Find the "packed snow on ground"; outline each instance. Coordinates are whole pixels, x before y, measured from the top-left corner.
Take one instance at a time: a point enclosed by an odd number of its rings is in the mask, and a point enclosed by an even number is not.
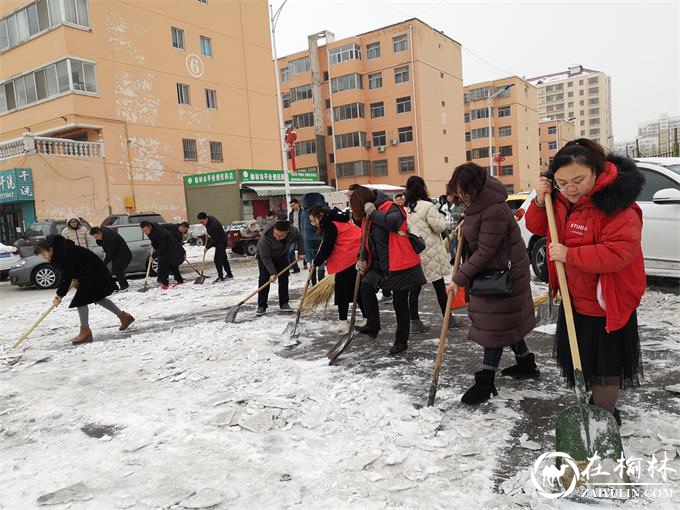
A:
[[[345,366],[329,367],[322,351],[315,361],[292,360],[277,355],[291,343],[282,332],[293,316],[277,313],[275,287],[270,295],[270,313],[253,322],[253,306],[242,308],[235,324],[223,323],[224,310],[255,289],[256,269],[252,262],[232,261],[237,279],[220,285],[187,285],[164,293],[155,288],[140,294],[141,281],[134,282],[131,291],[112,299],[138,319],[128,332],[120,333],[113,315],[94,306],[90,314],[95,343],[74,348],[69,341],[77,332],[77,314],[63,303],[16,352],[8,348],[27,326],[50,302],[23,291],[4,311],[0,363],[0,509],[25,509],[48,503],[59,509],[244,508],[506,508],[515,504],[537,508],[575,508],[574,503],[542,499],[531,486],[527,471],[520,471],[495,493],[491,481],[497,455],[519,415],[501,402],[488,415],[455,408],[447,418],[438,408],[421,408],[397,389],[398,373],[368,379]],[[626,438],[647,438],[646,449],[664,448],[669,452],[680,445],[677,425],[657,416],[657,428],[631,423]],[[537,456],[533,441],[524,437],[528,455]],[[292,287],[302,287],[304,272],[292,277]],[[677,310],[678,298],[674,295],[664,307]],[[203,255],[202,248],[189,251],[192,262]],[[312,329],[328,329],[333,323],[318,321]],[[649,501],[631,501],[627,508],[644,507]],[[460,399],[460,395],[442,391],[439,398]],[[661,507],[672,508],[677,501],[663,501]]]

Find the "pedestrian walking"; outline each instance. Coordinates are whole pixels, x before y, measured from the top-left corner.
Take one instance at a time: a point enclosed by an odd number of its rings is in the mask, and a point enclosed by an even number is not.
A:
[[[80,222],[79,218],[73,217],[68,220],[66,227],[62,230],[61,235],[67,239],[73,241],[78,246],[89,249],[93,247],[95,243],[89,234],[87,227]]]
[[[302,208],[297,198],[293,198],[290,202],[290,212],[288,215],[288,219],[291,224],[300,231],[304,238],[304,234],[301,228],[301,220],[303,213]],[[300,271],[299,265],[296,263],[293,267],[291,271],[294,273],[299,273]],[[293,245],[291,253],[291,263],[295,258],[295,248]],[[305,259],[303,268],[307,270],[307,263]]]
[[[451,274],[451,266],[449,262],[449,257],[442,243],[441,235],[446,229],[445,218],[439,213],[438,207],[430,200],[425,182],[421,177],[412,176],[407,180],[405,199],[409,230],[422,238],[425,244],[425,248],[420,254],[421,264],[426,280],[433,285],[439,306],[443,315],[452,313],[446,309],[447,299],[446,287],[444,277]],[[419,297],[422,287],[409,291],[409,308],[411,316],[411,333],[422,333],[428,331],[427,326],[419,318]]]
[[[620,414],[616,407],[620,390],[638,386],[643,373],[636,311],[646,287],[644,259],[641,247],[642,211],[635,202],[644,184],[644,178],[633,160],[605,153],[601,145],[587,139],[578,139],[566,144],[555,156],[546,176],[539,177],[536,187],[536,197],[526,213],[526,227],[535,234],[548,237],[548,269],[551,287],[554,293],[558,290],[555,260],[564,264],[571,299],[574,309],[574,321],[586,387],[592,391],[591,403],[608,410],[620,424]],[[561,306],[555,338],[555,354],[559,366],[570,387],[575,386],[564,310]],[[552,195],[559,243],[551,241],[545,205],[545,196],[548,192]]]
[[[126,270],[132,259],[132,254],[125,240],[113,229],[106,227],[93,227],[89,233],[95,240],[98,245],[102,247],[105,254],[103,261],[104,266],[111,264],[111,272],[115,277],[118,283],[119,291],[126,291],[129,287],[125,274]]]
[[[456,168],[448,185],[448,193],[465,205],[465,220],[463,224],[463,233],[466,245],[463,251],[465,260],[454,276],[450,289],[456,295],[460,286],[466,287],[469,297],[468,313],[472,323],[467,337],[484,347],[482,369],[475,373],[475,383],[462,397],[462,403],[478,404],[497,394],[495,376],[499,366],[504,347],[510,346],[515,354],[517,363],[512,369],[504,371],[504,375],[526,378],[539,376],[534,355],[529,350],[524,338],[536,325],[530,285],[530,266],[526,248],[516,221],[506,203],[507,193],[505,186],[496,179],[488,175],[485,169],[473,163],[465,163]],[[490,293],[478,288],[480,282],[488,281],[489,277],[499,284]]]
[[[172,273],[175,280],[173,288],[184,283],[178,267],[184,262],[186,254],[184,249],[175,236],[172,235],[169,231],[158,224],[147,221],[141,221],[140,227],[150,240],[154,251],[154,255],[158,260],[158,280],[161,284],[161,290],[168,290],[169,284],[169,274]]]
[[[209,238],[205,248],[207,252],[211,247],[215,247],[214,262],[218,275],[216,279],[213,283],[221,282],[225,280],[225,276],[224,272],[226,271],[226,278],[232,279],[233,276],[226,251],[227,247],[227,236],[222,224],[216,217],[207,215],[205,212],[200,212],[197,217],[200,223],[205,226]]]
[[[129,313],[122,311],[108,298],[116,289],[116,285],[111,274],[100,258],[90,250],[77,245],[72,241],[60,235],[51,235],[37,244],[36,253],[41,256],[60,272],[61,280],[52,304],[58,306],[73,284],[77,289],[75,295],[69,304],[69,308],[77,308],[80,321],[80,332],[72,342],[73,346],[93,342],[93,334],[89,324],[89,312],[88,305],[97,304],[117,316],[120,322],[119,331],[125,331],[135,319]]]
[[[358,260],[356,269],[364,274],[360,289],[367,321],[366,325],[355,328],[360,332],[376,339],[381,327],[376,291],[380,288],[391,291],[393,296],[393,305],[396,316],[397,326],[394,344],[390,350],[390,354],[397,354],[407,349],[410,330],[410,315],[408,297],[409,291],[421,287],[426,281],[420,262],[420,258],[414,249],[408,235],[406,212],[382,192],[369,189],[365,187],[357,187],[350,198],[350,204],[354,218],[363,219],[362,229],[369,229],[367,244],[368,251],[367,260]]]
[[[257,245],[257,257],[259,273],[258,288],[268,281],[272,283],[277,281],[277,274],[290,264],[289,254],[292,246],[297,246],[299,260],[304,260],[305,249],[302,237],[299,231],[286,220],[275,220],[266,225],[263,230]],[[293,311],[289,304],[288,281],[288,272],[284,272],[278,279],[279,308],[288,313]],[[269,285],[258,293],[258,307],[255,315],[262,315],[266,313],[269,290]]]
[[[322,236],[321,246],[313,260],[314,267],[326,264],[329,274],[335,274],[334,299],[337,307],[340,322],[337,329],[338,333],[347,333],[349,325],[348,320],[349,304],[353,302],[353,297],[356,278],[356,265],[361,243],[361,229],[350,220],[349,214],[343,212],[336,208],[331,209],[317,205],[311,208],[308,219]],[[363,313],[363,302],[359,298],[358,305]]]

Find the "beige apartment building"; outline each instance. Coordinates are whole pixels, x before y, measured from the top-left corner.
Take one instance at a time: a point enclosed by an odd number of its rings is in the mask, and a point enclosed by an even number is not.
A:
[[[341,190],[353,183],[403,185],[411,174],[424,177],[432,196],[443,194],[453,168],[465,159],[463,135],[463,97],[461,44],[417,19],[410,20],[337,41],[331,32],[325,31],[308,37],[308,49],[279,59],[285,123],[296,130],[296,163],[298,168],[319,172],[320,179]]]
[[[465,87],[464,108],[466,159],[486,168],[504,184],[510,193],[531,190],[539,174],[539,146],[537,100],[537,91],[534,86],[518,77],[514,76],[502,79],[472,84]],[[491,113],[489,124],[489,109]]]
[[[575,127],[573,121],[559,120],[543,120],[539,122],[540,163],[540,169],[541,173],[547,172],[552,161],[556,153],[568,142],[575,139]]]
[[[180,2],[140,2],[81,0],[3,0],[0,4],[0,241],[8,243],[35,218],[63,219],[74,214],[96,224],[111,213],[153,211],[163,214],[168,222],[186,218],[183,176],[232,168],[281,169],[281,161],[267,1],[263,0],[188,0]]]
[[[611,101],[611,78],[603,72],[585,68],[580,65],[570,67],[565,71],[531,78],[527,80],[538,88],[538,102],[539,118],[574,120],[576,138],[585,137],[596,141],[608,149],[613,148],[612,116]]]

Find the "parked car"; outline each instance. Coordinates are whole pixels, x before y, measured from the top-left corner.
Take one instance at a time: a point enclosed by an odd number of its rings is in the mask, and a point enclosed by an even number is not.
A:
[[[39,241],[43,240],[49,235],[61,234],[67,223],[66,219],[60,220],[47,219],[43,220],[39,220],[32,224],[21,237],[15,242],[15,246],[19,248],[21,257],[29,257],[34,255],[35,247]],[[89,232],[90,227],[89,223],[82,218],[78,218],[81,224],[85,226]]]
[[[143,213],[127,214],[116,214],[109,216],[102,221],[101,226],[106,226],[130,224],[137,224],[137,225],[143,221],[148,221],[160,224],[167,223],[162,215],[152,212],[141,212]]]
[[[260,237],[260,229],[259,224],[254,220],[249,221],[238,221],[234,222],[228,227],[224,227],[227,234],[227,246],[235,253],[242,255],[256,256],[257,244]]]
[[[54,288],[59,284],[60,276],[56,270],[40,256],[35,255],[21,259],[16,262],[9,271],[10,284],[22,287],[32,286],[41,289]],[[132,260],[127,269],[125,274],[139,274],[146,273],[149,256],[151,252],[151,242],[137,225],[122,225],[109,227],[118,232],[127,243],[132,253]],[[103,259],[104,253],[102,247],[96,246],[91,250]],[[153,260],[152,265],[153,272],[157,271],[157,261]]]
[[[13,246],[8,246],[0,243],[0,281],[4,281],[8,278],[8,274],[10,269],[20,258],[20,254],[19,249]]]
[[[680,278],[680,158],[641,158],[636,160],[639,168],[646,180],[637,202],[643,212],[642,246],[646,275]],[[548,276],[546,261],[546,241],[544,237],[534,235],[526,229],[524,215],[535,195],[534,190],[515,213],[527,248],[534,273],[540,280],[547,282]]]
[[[200,224],[196,224],[190,225],[189,230],[186,236],[186,239],[189,244],[193,246],[204,246],[207,242],[207,231],[205,226],[199,223]]]

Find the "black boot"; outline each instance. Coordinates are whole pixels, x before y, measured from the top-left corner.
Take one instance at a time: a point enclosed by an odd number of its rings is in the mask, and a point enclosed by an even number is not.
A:
[[[612,413],[618,426],[621,427],[622,423],[622,422],[619,410],[616,407],[613,413]],[[595,405],[594,400],[595,399],[591,396],[589,401],[589,405]]]
[[[400,353],[406,350],[407,350],[407,342],[406,340],[402,341],[397,340],[396,339],[394,344],[391,348],[389,352],[392,355]]]
[[[535,361],[535,357],[533,353],[531,353],[523,357],[516,357],[517,364],[502,370],[501,373],[504,376],[510,376],[519,379],[524,379],[537,378],[540,376],[540,372],[537,368]]]
[[[376,339],[378,335],[378,330],[374,329],[369,325],[367,324],[363,326],[356,326],[355,329],[358,332],[367,335],[372,339]]]
[[[498,394],[497,390],[494,384],[495,375],[495,371],[485,369],[475,373],[475,385],[468,390],[463,396],[461,400],[462,403],[474,405],[479,404],[489,399],[491,395],[497,396]]]
[[[413,318],[410,323],[410,330],[412,334],[428,333],[429,329],[420,319],[417,319],[413,320]]]

